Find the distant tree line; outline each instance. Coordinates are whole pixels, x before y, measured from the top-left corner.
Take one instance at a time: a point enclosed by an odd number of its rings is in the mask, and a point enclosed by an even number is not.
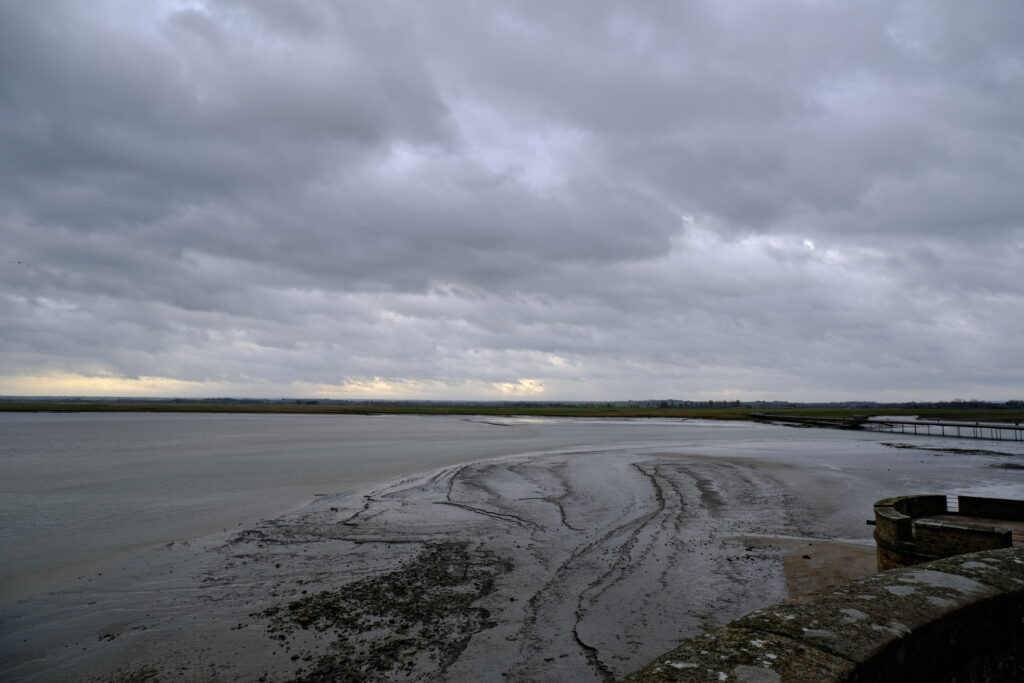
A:
[[[673,409],[678,408],[754,409],[759,410],[785,408],[840,408],[878,410],[888,408],[905,410],[926,409],[1020,409],[1024,408],[1024,400],[992,401],[955,399],[950,401],[921,402],[917,401],[885,403],[870,401],[815,402],[715,400],[656,399],[617,401],[480,401],[359,399],[295,398],[281,398],[277,399],[228,397],[196,398],[108,397],[0,396],[0,401],[23,401],[146,403],[284,405],[333,405],[344,406],[363,405],[418,406],[489,406],[525,408],[562,407]]]

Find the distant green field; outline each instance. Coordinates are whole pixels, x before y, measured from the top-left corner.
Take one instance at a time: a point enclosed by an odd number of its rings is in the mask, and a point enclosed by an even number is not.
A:
[[[574,406],[503,406],[470,404],[450,405],[363,404],[332,405],[241,403],[113,402],[12,402],[0,402],[0,411],[42,412],[190,412],[235,413],[346,414],[477,415],[575,417],[640,417],[697,418],[739,420],[749,419],[750,410],[741,408],[649,408]]]
[[[871,409],[864,409],[817,407],[809,407],[774,409],[767,411],[773,414],[815,417],[838,417],[903,416],[916,416],[929,419],[963,421],[1007,421],[1011,422],[1024,421],[1024,410],[1017,408],[989,408],[967,407],[932,408],[913,408],[877,406]]]
[[[360,404],[330,405],[272,403],[250,403],[124,402],[109,401],[81,402],[40,401],[36,402],[0,401],[0,411],[17,412],[192,412],[217,413],[347,414],[481,415],[616,418],[656,418],[742,420],[754,419],[755,410],[748,407],[685,408],[524,405],[505,406],[465,404],[455,405]],[[817,417],[845,417],[881,415],[919,416],[936,419],[980,421],[1024,421],[1024,410],[1013,408],[922,408],[912,409],[880,406],[872,409],[832,408],[826,407],[776,408],[769,409],[772,414]]]

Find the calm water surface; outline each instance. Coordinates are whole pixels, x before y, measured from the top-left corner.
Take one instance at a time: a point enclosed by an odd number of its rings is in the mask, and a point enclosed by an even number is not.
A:
[[[827,456],[842,464],[892,436],[816,429],[802,430],[747,423],[653,420],[617,420],[506,419],[397,416],[150,414],[0,414],[0,583],[0,602],[50,588],[125,555],[163,543],[186,540],[274,516],[308,503],[316,494],[351,490],[365,484],[453,464],[500,456],[575,448],[649,448],[657,445],[694,452],[794,459]],[[957,446],[991,443],[955,441]],[[993,484],[999,489],[1006,473]]]

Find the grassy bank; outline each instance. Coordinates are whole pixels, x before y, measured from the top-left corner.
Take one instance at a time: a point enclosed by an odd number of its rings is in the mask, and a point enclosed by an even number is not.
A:
[[[919,417],[925,419],[959,421],[1004,421],[1015,422],[1024,420],[1024,410],[1017,408],[952,407],[946,408],[911,408],[887,406],[882,405],[872,409],[856,408],[807,407],[774,409],[766,411],[773,414],[798,416],[832,418],[887,416]]]
[[[558,405],[518,406],[475,404],[440,405],[392,404],[385,403],[333,405],[272,403],[206,403],[168,402],[11,402],[0,402],[0,411],[35,412],[176,412],[243,413],[326,414],[361,414],[462,415],[571,417],[631,417],[693,418],[733,420],[749,419],[751,410],[742,408],[656,408]]]
[[[567,405],[411,404],[372,403],[364,404],[256,403],[233,402],[227,403],[162,401],[146,402],[138,401],[0,401],[0,411],[17,412],[178,412],[305,414],[362,414],[462,415],[621,418],[651,418],[749,420],[759,410],[749,407],[716,407],[700,408]],[[1024,421],[1024,410],[1013,408],[903,408],[879,406],[875,409],[828,407],[771,408],[772,414],[817,417],[846,417],[880,415],[895,415],[918,416],[935,419],[977,421]]]

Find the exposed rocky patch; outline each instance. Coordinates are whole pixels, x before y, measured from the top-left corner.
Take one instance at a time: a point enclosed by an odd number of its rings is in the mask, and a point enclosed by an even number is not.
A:
[[[268,619],[267,632],[285,648],[295,648],[291,659],[309,661],[309,667],[298,671],[295,681],[442,680],[449,665],[456,660],[474,633],[494,626],[490,612],[477,603],[494,590],[496,578],[510,569],[510,564],[487,552],[469,550],[468,543],[429,543],[418,557],[391,572],[354,581],[337,589],[320,591],[284,604],[275,605],[252,616]],[[296,637],[310,633],[333,640],[326,654],[317,656]]]

